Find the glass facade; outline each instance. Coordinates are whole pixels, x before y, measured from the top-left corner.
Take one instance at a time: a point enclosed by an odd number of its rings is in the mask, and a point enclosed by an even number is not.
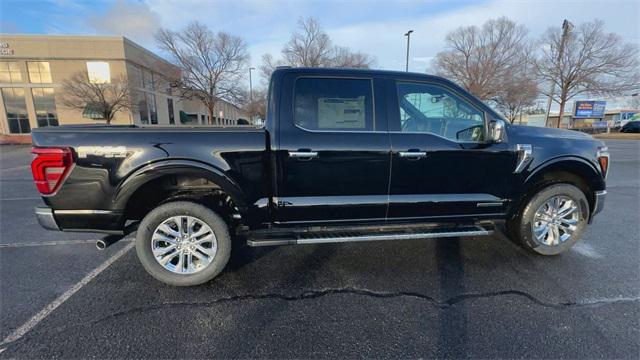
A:
[[[22,76],[19,64],[18,62],[10,62],[2,61],[0,64],[0,83],[22,83]]]
[[[38,127],[53,126],[59,126],[55,104],[54,89],[52,88],[33,88],[32,91],[33,98],[37,121]]]
[[[5,107],[9,130],[9,132],[13,134],[30,133],[31,128],[30,127],[25,98],[25,88],[2,88],[1,91]]]
[[[157,108],[156,105],[155,95],[153,94],[143,92],[139,92],[137,96],[138,99],[137,106],[139,112],[140,120],[141,124],[158,124]]]
[[[27,62],[27,66],[29,77],[31,83],[52,83],[52,79],[51,74],[49,62]]]

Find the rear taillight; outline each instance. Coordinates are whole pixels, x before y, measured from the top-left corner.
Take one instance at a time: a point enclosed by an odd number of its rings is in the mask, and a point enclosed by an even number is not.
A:
[[[35,156],[31,164],[34,181],[39,192],[44,195],[50,195],[56,192],[70,171],[73,165],[73,158],[71,150],[67,148],[33,148],[32,152]]]
[[[608,147],[604,146],[598,148],[597,157],[598,162],[601,168],[601,170],[606,180],[607,175],[608,175],[610,155],[609,154]]]

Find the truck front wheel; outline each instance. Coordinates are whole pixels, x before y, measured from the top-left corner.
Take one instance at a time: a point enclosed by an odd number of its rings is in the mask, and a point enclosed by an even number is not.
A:
[[[541,190],[531,198],[518,215],[507,224],[510,236],[515,238],[526,248],[540,255],[556,255],[564,252],[573,246],[581,237],[586,227],[589,216],[589,205],[583,192],[578,188],[569,184],[555,184]]]
[[[197,203],[182,201],[165,203],[151,211],[142,221],[138,229],[136,240],[136,251],[139,259],[146,271],[156,279],[173,286],[190,286],[204,283],[212,279],[220,273],[226,265],[229,259],[231,248],[231,243],[227,225],[217,214],[208,208]]]

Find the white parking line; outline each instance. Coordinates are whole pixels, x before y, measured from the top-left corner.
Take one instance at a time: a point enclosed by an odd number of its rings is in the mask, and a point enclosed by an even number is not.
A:
[[[27,247],[48,246],[63,245],[78,244],[95,243],[98,239],[90,239],[88,240],[66,240],[54,241],[36,242],[18,243],[14,243],[0,244],[0,248],[14,248]],[[134,240],[130,238],[126,238],[119,241],[120,242],[129,242]]]
[[[0,344],[2,346],[15,341],[19,339],[32,329],[58,307],[103,271],[127,252],[134,247],[135,243],[131,242],[88,274],[82,279],[44,308],[3,340]]]

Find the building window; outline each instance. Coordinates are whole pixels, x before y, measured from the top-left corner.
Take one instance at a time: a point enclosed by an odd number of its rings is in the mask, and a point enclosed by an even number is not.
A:
[[[55,104],[54,91],[53,88],[33,88],[32,92],[38,127],[55,126],[59,126]]]
[[[142,92],[138,96],[138,102],[137,106],[139,111],[140,121],[143,124],[158,124],[157,110],[156,105],[155,99],[155,95]]]
[[[111,83],[110,68],[108,62],[87,62],[87,70],[89,81],[90,83],[99,84]]]
[[[8,125],[10,133],[18,134],[23,133],[30,133],[30,126],[26,107],[25,92],[23,88],[2,88],[1,91],[5,106]]]
[[[18,83],[22,82],[22,78],[19,63],[17,62],[6,62],[2,61],[4,62],[0,62],[0,83]]]
[[[175,124],[174,107],[173,103],[173,99],[169,98],[167,100],[168,109],[169,121],[170,124]]]
[[[140,118],[140,122],[143,124],[149,124],[149,118],[147,100],[145,94],[146,93],[139,93],[138,98],[138,102],[137,106],[139,113]]]
[[[132,65],[128,67],[128,71],[130,71],[131,75],[130,74],[131,84],[135,87],[143,88],[142,71],[138,66]]]
[[[149,117],[151,124],[158,124],[157,110],[156,106],[155,95],[153,94],[146,94],[147,98],[147,102],[149,109]]]
[[[52,79],[51,74],[49,62],[27,62],[27,66],[30,80],[31,83],[52,83]]]
[[[153,76],[151,72],[143,68],[142,72],[143,88],[150,90],[154,90],[154,81]]]

